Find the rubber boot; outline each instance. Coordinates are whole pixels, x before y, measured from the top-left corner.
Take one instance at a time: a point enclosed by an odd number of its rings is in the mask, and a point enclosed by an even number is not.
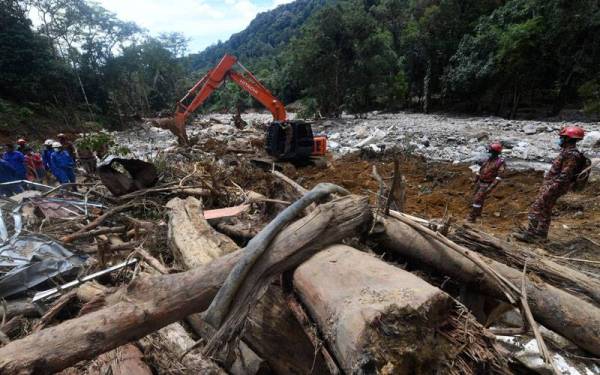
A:
[[[482,211],[482,207],[478,207],[472,206],[469,216],[467,217],[467,221],[471,223],[475,223],[477,218],[481,216]]]

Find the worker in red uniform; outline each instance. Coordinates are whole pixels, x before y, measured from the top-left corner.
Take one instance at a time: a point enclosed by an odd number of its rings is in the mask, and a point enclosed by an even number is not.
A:
[[[543,183],[533,204],[531,205],[528,216],[528,228],[524,231],[514,234],[515,238],[527,242],[533,242],[547,238],[551,221],[552,210],[558,199],[569,191],[586,165],[586,157],[576,148],[576,143],[584,138],[585,133],[583,128],[572,126],[563,128],[559,133],[560,139],[559,143],[561,150],[559,154],[552,164],[550,169],[545,176]]]
[[[489,157],[481,166],[476,176],[475,185],[475,192],[470,213],[467,220],[474,223],[476,219],[481,216],[485,200],[490,193],[491,193],[501,180],[506,167],[506,163],[504,159],[500,157],[503,147],[499,142],[493,142],[488,147]]]

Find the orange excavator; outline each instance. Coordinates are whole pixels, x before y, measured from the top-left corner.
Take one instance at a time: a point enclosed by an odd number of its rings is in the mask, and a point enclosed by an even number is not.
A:
[[[178,138],[180,143],[188,144],[187,132],[185,128],[187,120],[192,113],[206,101],[213,91],[223,84],[225,80],[229,78],[263,105],[272,113],[273,119],[268,128],[265,142],[267,154],[279,160],[300,160],[307,159],[313,156],[325,156],[327,146],[326,137],[322,136],[314,137],[311,124],[301,121],[288,121],[284,105],[250,72],[238,62],[236,57],[225,54],[215,68],[211,70],[195,84],[177,104],[173,131]],[[235,66],[241,71],[234,70]]]

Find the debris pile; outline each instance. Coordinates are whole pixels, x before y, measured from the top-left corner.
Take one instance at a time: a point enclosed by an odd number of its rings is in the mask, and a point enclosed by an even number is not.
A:
[[[464,193],[449,194],[448,180],[469,184],[467,166],[438,165],[408,152],[362,159],[356,154],[315,166],[299,167],[263,160],[261,123],[248,120],[241,130],[216,118],[191,129],[191,148],[165,147],[132,136],[130,147],[142,159],[110,159],[91,182],[82,183],[78,192],[42,185],[28,186],[25,193],[1,200],[0,215],[0,373],[226,374],[410,374],[433,373],[459,374],[550,373],[598,373],[600,369],[600,281],[596,264],[580,270],[567,260],[554,259],[546,253],[508,243],[477,227],[454,224],[446,212],[459,206]]]

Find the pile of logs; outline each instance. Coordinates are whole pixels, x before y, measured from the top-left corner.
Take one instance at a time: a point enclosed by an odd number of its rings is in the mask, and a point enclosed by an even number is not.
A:
[[[69,298],[77,298],[84,305],[76,317],[48,326],[0,347],[0,374],[77,374],[83,362],[86,373],[152,374],[152,368],[169,368],[171,373],[236,374],[439,374],[511,373],[511,364],[506,354],[497,347],[493,336],[456,297],[434,285],[438,276],[455,279],[471,291],[522,309],[525,325],[521,333],[533,330],[543,356],[544,340],[537,336],[538,323],[566,338],[590,355],[600,356],[600,311],[598,307],[598,281],[574,270],[532,257],[509,244],[471,228],[454,228],[445,236],[429,228],[426,223],[395,212],[383,216],[372,208],[365,197],[347,194],[341,187],[319,185],[310,192],[296,186],[302,198],[284,210],[243,248],[204,218],[202,201],[194,197],[174,198],[168,202],[168,246],[175,263],[170,267],[146,252],[139,259],[148,265],[131,282],[112,289],[95,282],[81,285]],[[4,319],[36,313],[27,302],[3,307]],[[385,252],[434,277],[423,278],[422,271],[415,274],[377,255]],[[143,358],[152,354],[166,363],[146,363]],[[519,286],[507,294],[507,285]],[[548,371],[555,371],[554,364],[549,360]]]

